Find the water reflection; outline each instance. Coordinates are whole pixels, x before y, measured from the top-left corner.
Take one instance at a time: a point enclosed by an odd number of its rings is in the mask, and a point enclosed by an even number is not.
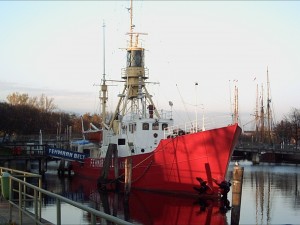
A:
[[[253,165],[249,162],[240,162],[244,169],[243,191],[242,196],[241,211],[240,224],[298,224],[300,220],[300,215],[299,208],[300,204],[299,191],[299,181],[300,171],[297,165],[279,164],[267,164]]]
[[[146,225],[159,224],[211,224],[220,225],[227,224],[226,215],[224,211],[222,211],[223,207],[221,202],[211,201],[209,200],[200,202],[192,198],[181,197],[168,195],[164,195],[156,193],[147,193],[140,191],[132,191],[129,197],[128,201],[124,201],[123,195],[109,194],[100,194],[101,201],[105,212],[119,217],[123,216],[125,220],[130,221],[136,224],[142,224]]]
[[[74,176],[72,179],[64,178],[57,179],[57,176],[48,176],[45,182],[45,188],[51,191],[71,199],[107,213],[137,224],[142,224],[146,225],[159,224],[165,225],[170,224],[189,224],[222,225],[227,224],[226,210],[222,201],[208,200],[204,201],[194,197],[169,195],[150,192],[136,191],[131,191],[129,198],[125,199],[123,194],[118,194],[111,192],[105,193],[97,191],[95,181],[84,179]],[[55,205],[54,199],[44,199],[45,205],[42,215],[51,218],[48,214],[48,209],[50,205]],[[89,224],[90,220],[90,216],[87,212],[82,212],[82,219],[80,219],[80,224]],[[79,224],[79,221],[72,221],[72,217],[65,223],[72,224]],[[97,222],[101,224],[109,224],[108,222],[98,218]]]
[[[223,203],[208,200],[200,202],[193,198],[183,197],[138,191],[132,191],[128,202],[125,202],[123,194],[106,193],[98,193],[96,186],[96,181],[84,179],[75,176],[71,178],[58,178],[54,172],[53,174],[46,174],[46,178],[43,185],[48,190],[110,214],[137,224],[206,224],[230,224],[234,210],[224,211]],[[244,167],[244,175],[239,224],[299,224],[300,218],[300,201],[299,182],[300,170],[297,165],[277,164],[262,164],[253,166],[251,162],[240,162],[240,165]],[[63,205],[63,224],[90,224],[90,216],[86,213],[67,206]],[[44,199],[44,207],[42,211],[42,215],[52,222],[55,209],[55,202],[51,199]],[[229,179],[232,179],[233,162],[229,168]],[[98,218],[98,224],[106,224],[108,223]],[[232,193],[230,192],[228,198],[231,202]],[[64,215],[71,215],[65,218]]]

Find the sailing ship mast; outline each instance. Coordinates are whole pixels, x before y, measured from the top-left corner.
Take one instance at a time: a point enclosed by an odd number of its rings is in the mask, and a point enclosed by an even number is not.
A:
[[[268,67],[267,69],[267,93],[266,106],[266,110],[264,107],[264,92],[263,83],[261,86],[261,94],[260,98],[261,98],[260,114],[259,116],[258,109],[259,100],[258,97],[258,84],[256,94],[257,94],[256,103],[255,119],[256,123],[256,127],[255,129],[257,137],[260,132],[260,136],[256,140],[261,142],[265,142],[271,144],[272,142],[272,112],[270,103],[271,103],[270,85],[269,78]]]
[[[257,83],[256,88],[256,101],[255,116],[255,141],[258,142],[259,140],[259,87]]]
[[[262,88],[261,93],[261,106],[260,117],[261,125],[260,123],[261,136],[260,141],[263,142],[264,142],[265,138],[265,128],[264,121],[265,123],[264,119],[265,121],[264,105],[263,89],[263,85],[260,87]]]
[[[272,115],[270,103],[271,103],[270,94],[270,85],[269,78],[268,67],[267,69],[267,130],[268,128],[267,133],[268,144],[269,143],[273,142],[272,141],[272,136],[271,134],[272,130],[271,126],[272,120]]]
[[[126,49],[127,53],[127,63],[126,68],[122,68],[122,79],[125,84],[123,89],[122,94],[119,94],[120,99],[119,100],[117,106],[110,123],[110,128],[112,128],[115,134],[117,134],[119,125],[124,115],[129,114],[134,117],[134,116],[138,116],[138,118],[146,118],[148,115],[150,119],[155,117],[159,119],[160,116],[152,100],[151,96],[147,90],[145,86],[146,81],[148,78],[148,69],[145,67],[144,56],[145,49],[140,46],[139,39],[139,35],[147,35],[146,33],[134,32],[133,15],[133,5],[131,0],[129,9],[130,13],[130,30],[127,34],[129,35],[129,45]],[[149,114],[147,114],[147,109],[149,110]]]

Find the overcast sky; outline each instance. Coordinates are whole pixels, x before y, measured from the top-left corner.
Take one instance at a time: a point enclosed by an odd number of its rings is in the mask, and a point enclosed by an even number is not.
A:
[[[259,93],[264,88],[264,99],[267,95],[267,67],[269,71],[272,104],[277,122],[290,112],[291,108],[299,108],[300,66],[300,1],[135,1],[133,7],[135,31],[149,33],[141,37],[146,50],[146,64],[149,69],[150,80],[161,84],[149,86],[155,102],[159,108],[169,109],[168,101],[173,101],[174,116],[178,116],[180,111],[189,111],[191,115],[198,111],[201,116],[204,109],[205,114],[231,116],[233,99],[233,89],[236,84],[239,90],[239,109],[242,126],[253,119],[256,100],[256,87],[259,86]],[[107,79],[121,79],[121,68],[125,68],[127,39],[126,33],[129,29],[128,1],[0,1],[0,101],[6,101],[7,95],[14,92],[27,93],[31,96],[39,96],[43,93],[49,97],[54,98],[54,102],[61,110],[81,114],[86,112],[99,113],[99,85],[103,72],[103,39],[102,22],[106,23],[106,69]],[[115,82],[109,91],[109,110],[113,110],[116,105],[117,94],[122,90]],[[179,117],[185,117],[183,113]]]

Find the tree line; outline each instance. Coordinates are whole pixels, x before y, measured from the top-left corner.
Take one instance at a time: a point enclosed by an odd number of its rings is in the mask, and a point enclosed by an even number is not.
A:
[[[1,141],[1,137],[12,136],[13,134],[22,135],[27,135],[38,134],[41,129],[43,133],[56,134],[59,132],[64,132],[65,129],[72,127],[72,134],[82,134],[82,121],[85,128],[87,128],[91,122],[98,127],[100,127],[101,119],[99,115],[87,113],[81,116],[74,113],[68,113],[60,111],[54,103],[54,98],[49,98],[43,94],[38,97],[31,97],[27,94],[21,94],[16,92],[7,96],[7,102],[0,102],[0,143]],[[274,125],[272,135],[274,138],[274,143],[279,143],[294,144],[298,145],[300,133],[300,109],[293,108],[281,121]]]
[[[26,94],[21,94],[16,92],[7,96],[7,102],[0,102],[0,142],[6,138],[15,135],[29,135],[38,134],[41,129],[43,133],[52,134],[63,133],[68,128],[72,127],[72,134],[82,134],[82,120],[85,128],[87,128],[91,122],[92,123],[99,127],[100,121],[99,115],[87,113],[81,116],[74,113],[70,113],[59,111],[54,102],[53,98],[49,98],[43,94],[38,97],[31,97]]]
[[[295,144],[297,147],[298,145],[300,133],[300,109],[294,108],[292,108],[288,114],[284,116],[284,117],[280,122],[276,124],[273,131],[277,142],[287,144]]]

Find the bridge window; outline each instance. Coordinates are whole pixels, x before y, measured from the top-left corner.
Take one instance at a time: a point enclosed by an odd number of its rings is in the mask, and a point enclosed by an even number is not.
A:
[[[159,124],[160,123],[156,122],[152,124],[152,130],[158,130],[159,128]]]
[[[145,130],[149,130],[149,123],[143,123],[142,127],[144,131]]]
[[[118,145],[125,145],[126,142],[124,138],[120,139],[118,139]]]
[[[162,126],[162,130],[164,130],[168,128],[168,124],[167,123],[163,123]]]

